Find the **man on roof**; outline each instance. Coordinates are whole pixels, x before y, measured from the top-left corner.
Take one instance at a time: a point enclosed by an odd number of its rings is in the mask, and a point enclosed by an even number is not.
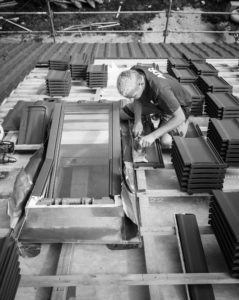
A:
[[[129,70],[121,72],[117,80],[117,87],[120,94],[133,101],[123,107],[121,111],[121,119],[124,120],[134,119],[133,134],[140,137],[140,145],[143,147],[149,147],[156,139],[160,139],[162,147],[170,148],[172,143],[172,136],[176,135],[185,136],[188,126],[188,119],[190,112],[192,99],[190,95],[181,85],[176,79],[169,75],[161,72],[154,67],[136,65]],[[148,115],[155,115],[159,116],[160,122],[159,127],[148,135],[142,136],[143,130],[142,118]]]

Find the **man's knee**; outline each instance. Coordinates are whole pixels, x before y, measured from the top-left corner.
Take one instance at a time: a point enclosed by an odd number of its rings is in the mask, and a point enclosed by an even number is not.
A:
[[[171,148],[172,144],[172,136],[169,134],[167,133],[163,135],[160,140],[161,142],[161,146],[164,148]]]

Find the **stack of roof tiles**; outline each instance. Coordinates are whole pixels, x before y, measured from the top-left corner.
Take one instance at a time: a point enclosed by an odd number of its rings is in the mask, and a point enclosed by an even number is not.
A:
[[[230,93],[207,93],[205,100],[205,110],[208,115],[212,118],[222,119],[227,118],[239,118],[239,99]]]
[[[197,53],[196,53],[193,51],[189,52],[191,51],[186,51],[183,53],[183,57],[189,61],[191,65],[192,62],[204,62],[205,60],[205,59],[201,54]]]
[[[211,93],[220,92],[232,92],[232,86],[226,82],[223,78],[216,75],[211,75],[207,76],[201,75],[198,77],[197,84],[198,86],[203,93],[213,92]]]
[[[77,53],[71,56],[70,67],[72,79],[86,79],[86,75],[88,64],[92,63],[91,62],[91,60],[85,53],[81,54]]]
[[[181,83],[194,83],[197,79],[198,76],[189,68],[179,68],[181,69],[171,68],[170,75],[174,77]]]
[[[0,299],[9,300],[14,300],[16,294],[20,279],[19,257],[17,245],[16,241],[10,236],[0,239],[0,280]]]
[[[218,73],[217,69],[214,68],[214,66],[208,63],[204,62],[197,62],[193,61],[190,66],[190,67],[194,72],[195,74],[200,75],[208,76],[213,75],[218,75]]]
[[[181,85],[188,91],[192,98],[191,115],[198,116],[202,115],[203,113],[203,109],[205,97],[196,85],[192,83],[185,83]]]
[[[62,55],[63,54],[58,54],[56,53],[49,59],[48,64],[50,70],[61,70],[63,71],[69,69],[70,56],[66,54]]]
[[[53,96],[68,96],[70,92],[71,86],[71,78],[70,71],[63,71],[49,70],[46,80],[46,86],[48,95]]]
[[[211,119],[209,123],[207,135],[210,140],[213,144],[224,161],[229,165],[235,165],[239,166],[239,118],[237,119],[225,119],[221,120],[215,119]]]
[[[220,191],[213,191],[213,196],[211,199],[209,206],[210,206],[209,213],[209,223],[213,229],[219,245],[225,258],[227,264],[230,272],[233,277],[239,278],[239,259],[238,261],[239,253],[239,221],[238,217],[239,213],[239,201],[238,203],[239,196],[239,192],[224,193]]]
[[[104,64],[102,65],[97,65],[89,64],[87,68],[87,74],[86,76],[87,84],[90,88],[105,87],[107,86],[108,76],[108,66]]]
[[[171,76],[172,74],[172,68],[180,69],[189,68],[190,64],[189,63],[186,59],[180,58],[168,58],[167,63],[167,71]]]
[[[213,189],[222,189],[225,176],[226,170],[227,165],[223,161],[220,156],[210,142],[203,137],[189,138],[183,138],[175,135],[173,142],[172,149],[172,160],[180,186],[181,190],[189,193],[200,192],[209,192]]]

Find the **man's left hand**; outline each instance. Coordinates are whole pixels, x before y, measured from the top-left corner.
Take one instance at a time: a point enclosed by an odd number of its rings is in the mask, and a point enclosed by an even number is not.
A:
[[[141,147],[146,148],[144,147],[149,147],[155,140],[156,139],[153,133],[151,133],[147,135],[142,137],[141,138],[139,144],[140,142]]]

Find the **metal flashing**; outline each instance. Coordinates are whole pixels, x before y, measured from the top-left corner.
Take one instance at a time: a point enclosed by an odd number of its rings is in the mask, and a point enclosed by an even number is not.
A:
[[[182,252],[184,261],[185,269],[186,273],[208,273],[208,268],[207,263],[203,247],[197,222],[195,215],[191,214],[175,214],[179,236],[181,243]],[[195,285],[189,285],[188,288],[191,300],[198,300],[202,299],[209,300],[213,300],[215,299],[212,287],[212,285],[201,285],[203,286]]]

